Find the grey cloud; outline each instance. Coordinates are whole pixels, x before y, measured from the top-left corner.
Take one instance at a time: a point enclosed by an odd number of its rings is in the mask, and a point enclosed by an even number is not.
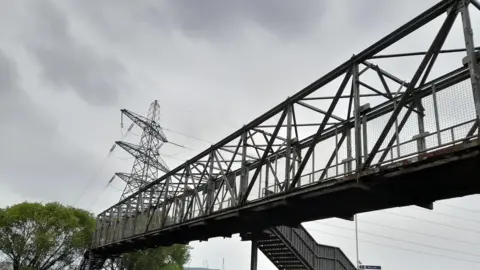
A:
[[[57,48],[42,48],[40,47],[32,48],[41,64],[42,64],[44,76],[54,83],[58,85],[57,89],[72,88],[83,99],[94,105],[111,104],[115,103],[118,97],[118,88],[116,88],[114,82],[118,82],[119,78],[115,74],[123,72],[122,67],[116,62],[97,55],[87,47],[70,44],[70,47],[58,50]]]
[[[299,2],[285,0],[251,1],[218,1],[208,0],[199,2],[183,1],[150,1],[146,0],[141,2],[121,1],[104,1],[100,3],[93,1],[86,3],[73,2],[75,9],[83,12],[103,27],[108,28],[103,32],[116,38],[127,35],[126,32],[118,32],[117,23],[124,24],[118,21],[120,18],[134,21],[138,25],[149,25],[152,30],[159,31],[163,34],[168,34],[179,31],[190,37],[206,39],[221,40],[231,39],[242,35],[249,23],[261,28],[284,40],[295,40],[314,30],[319,20],[324,14],[325,1],[310,0]],[[130,25],[126,25],[125,31],[132,30]],[[115,8],[111,9],[113,4]]]
[[[119,62],[102,55],[86,44],[84,44],[72,35],[70,22],[58,7],[53,2],[46,1],[32,5],[33,23],[32,31],[27,31],[23,38],[27,41],[26,48],[38,61],[42,70],[42,74],[47,81],[54,84],[53,88],[61,91],[72,90],[87,102],[96,105],[114,104],[117,100],[121,83],[125,74],[125,70]]]
[[[216,1],[211,0],[205,1],[198,5],[193,5],[188,1],[170,1],[168,9],[171,13],[171,18],[177,24],[189,35],[198,35],[219,37],[226,36],[236,36],[245,22],[253,22],[268,31],[279,37],[289,39],[301,36],[313,29],[317,20],[323,15],[323,1],[302,1],[301,4],[295,1],[282,0],[278,1]]]
[[[30,110],[35,107],[30,101],[28,97],[20,87],[21,78],[18,72],[16,64],[7,57],[4,52],[0,50],[0,118],[2,125],[2,137],[11,133],[15,133],[21,136],[34,132],[42,132],[52,130],[52,126],[50,126],[46,120],[49,117],[40,113],[32,113]],[[5,140],[1,140],[1,143],[9,143]],[[48,125],[46,127],[39,123],[44,123]],[[21,130],[21,127],[25,127],[27,130]],[[44,134],[48,136],[52,134]]]
[[[73,198],[84,188],[86,180],[91,176],[91,169],[97,160],[81,149],[63,139],[58,132],[57,127],[52,117],[40,106],[34,103],[22,87],[22,78],[17,66],[4,52],[0,50],[0,121],[2,125],[0,137],[0,147],[2,151],[0,155],[0,182],[9,186],[12,191],[25,196],[72,203]]]

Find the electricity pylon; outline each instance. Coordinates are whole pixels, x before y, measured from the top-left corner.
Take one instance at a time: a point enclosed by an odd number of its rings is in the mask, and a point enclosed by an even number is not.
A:
[[[118,145],[135,158],[132,169],[130,173],[116,173],[114,177],[118,177],[123,180],[126,184],[121,196],[120,201],[132,194],[145,185],[155,180],[159,177],[159,171],[166,173],[170,170],[166,164],[160,156],[159,150],[163,144],[168,142],[168,141],[159,124],[160,118],[160,105],[156,99],[150,106],[147,117],[142,116],[125,109],[121,110],[122,123],[121,124],[123,129],[123,116],[127,116],[134,123],[128,128],[129,132],[135,124],[143,130],[139,144],[137,145],[121,141],[117,141],[115,146]],[[112,178],[110,182],[114,179]]]

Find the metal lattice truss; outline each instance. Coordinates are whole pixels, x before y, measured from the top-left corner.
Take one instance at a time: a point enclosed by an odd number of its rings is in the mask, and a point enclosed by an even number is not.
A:
[[[479,51],[473,44],[473,35],[468,7],[469,1],[459,0],[444,0],[350,59],[283,102],[216,144],[127,197],[98,216],[94,247],[99,247],[151,232],[163,230],[214,215],[220,215],[234,209],[239,211],[253,204],[268,204],[271,197],[322,184],[331,185],[343,177],[405,159],[478,137],[478,121],[480,113],[480,71],[478,61]],[[424,52],[389,54],[379,54],[436,18],[442,21],[440,29],[436,32],[430,45]],[[444,42],[456,21],[464,48],[443,49]],[[458,57],[442,71],[435,68],[437,57],[445,55]],[[125,149],[144,162],[150,159],[144,149],[124,145]],[[394,75],[388,70],[405,66],[414,74],[400,76]],[[132,172],[126,179],[133,179],[138,172]],[[148,165],[160,169],[162,164]],[[409,62],[395,62],[403,59]]]
[[[141,189],[145,185],[159,178],[159,171],[165,173],[170,170],[160,156],[159,150],[164,143],[168,142],[166,137],[158,123],[160,119],[160,106],[156,100],[150,106],[147,118],[125,109],[121,110],[122,120],[123,127],[123,115],[127,116],[133,122],[129,129],[130,131],[135,123],[138,126],[143,130],[139,145],[135,145],[127,142],[118,141],[115,143],[135,158],[131,173],[116,173],[114,177],[118,177],[124,181],[126,185],[121,197],[121,200]],[[155,192],[151,194],[153,199],[158,198],[160,192]]]

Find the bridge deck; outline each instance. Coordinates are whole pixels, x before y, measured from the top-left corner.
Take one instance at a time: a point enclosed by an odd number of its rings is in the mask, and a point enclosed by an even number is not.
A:
[[[335,217],[348,218],[355,214],[395,207],[413,205],[426,206],[437,200],[464,196],[480,192],[480,181],[478,170],[480,163],[480,140],[476,139],[395,163],[390,164],[363,172],[361,176],[353,175],[342,178],[305,186],[287,194],[278,194],[268,199],[250,203],[244,207],[228,210],[218,211],[207,217],[190,220],[181,224],[176,224],[111,243],[93,249],[97,254],[108,253],[109,255],[149,247],[170,245],[176,243],[187,243],[191,241],[204,240],[215,237],[227,237],[237,233],[255,231],[278,225],[293,225],[308,221]]]

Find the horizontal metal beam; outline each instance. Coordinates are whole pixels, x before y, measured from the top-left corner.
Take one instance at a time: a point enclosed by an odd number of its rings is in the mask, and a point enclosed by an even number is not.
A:
[[[326,96],[322,97],[309,97],[302,99],[305,100],[323,100],[332,99],[335,97],[333,96]],[[372,94],[360,94],[359,97],[372,97],[383,96],[383,95],[375,93],[370,93]],[[342,99],[347,98],[352,98],[351,95],[341,95],[343,96],[338,97]],[[398,93],[401,94],[405,93],[402,91]]]
[[[421,52],[417,52],[405,53],[394,54],[382,55],[377,55],[370,58],[372,59],[391,58],[403,57],[414,56],[419,56],[426,55],[427,52],[425,51]],[[460,49],[451,49],[443,50],[439,51],[440,54],[451,53],[464,52],[467,50],[464,48]],[[480,50],[480,47],[476,47],[475,50]]]
[[[323,110],[311,105],[301,101],[298,101],[297,104],[301,105],[307,108],[322,114],[327,115],[328,115],[326,111]],[[330,114],[330,117],[339,121],[343,121],[346,120],[333,114]]]
[[[365,65],[370,68],[375,70],[375,69],[377,70],[386,77],[395,82],[401,85],[408,86],[409,84],[409,83],[397,77],[386,71],[382,69],[376,65],[367,61],[363,61],[362,64]]]
[[[302,127],[317,126],[321,124],[322,123],[305,123],[303,124],[292,124],[292,126]],[[274,128],[277,126],[275,125],[262,125],[258,127],[261,128]],[[338,123],[338,122],[336,123],[327,123],[327,125],[337,125]],[[283,125],[280,127],[287,127],[287,125]]]

